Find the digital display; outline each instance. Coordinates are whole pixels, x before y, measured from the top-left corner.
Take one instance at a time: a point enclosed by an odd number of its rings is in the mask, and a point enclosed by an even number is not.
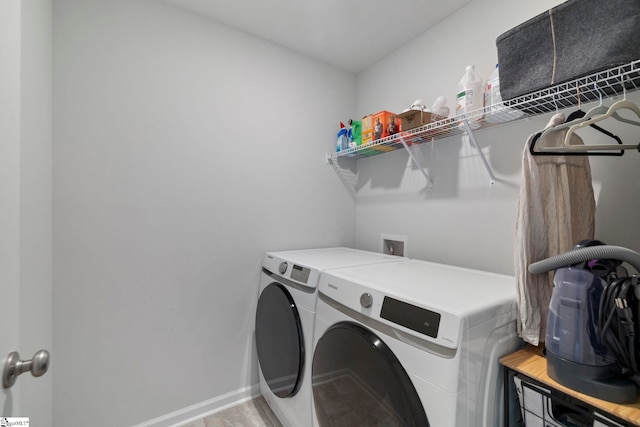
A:
[[[309,278],[310,272],[311,271],[307,268],[300,266],[294,264],[292,268],[291,275],[291,279],[295,280],[299,282],[304,283],[306,284]]]
[[[441,315],[438,313],[425,309],[388,297],[384,297],[381,313],[381,317],[385,319],[415,331],[426,335],[435,338],[437,337]]]

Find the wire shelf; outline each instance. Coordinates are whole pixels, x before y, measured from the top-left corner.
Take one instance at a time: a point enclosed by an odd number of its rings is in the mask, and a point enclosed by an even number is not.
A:
[[[369,144],[356,147],[327,155],[327,161],[334,162],[340,157],[359,158],[368,157],[405,148],[404,141],[407,146],[426,143],[467,132],[467,128],[464,124],[465,118],[473,130],[496,126],[525,118],[556,111],[600,99],[617,96],[640,90],[640,59],[630,63],[601,71],[509,100],[429,124],[374,141]]]

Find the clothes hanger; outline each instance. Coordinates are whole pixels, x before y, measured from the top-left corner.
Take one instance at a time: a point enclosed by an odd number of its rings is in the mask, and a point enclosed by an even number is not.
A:
[[[605,114],[608,112],[609,108],[603,105],[595,107],[588,111],[583,118],[587,120],[595,116]],[[640,121],[637,121],[625,118],[621,116],[616,112],[611,113],[611,117],[619,121],[637,126],[640,126]]]
[[[550,147],[538,146],[536,150],[536,144],[543,135],[543,132],[538,132],[533,134],[528,138],[527,143],[531,155],[536,156],[615,156],[624,156],[624,150],[610,152],[606,151],[598,151],[592,152],[585,150],[576,150],[575,148],[584,146],[572,144],[571,147]],[[619,148],[613,144],[608,144],[607,149]],[[622,144],[620,140],[616,135],[611,135],[617,140],[619,144]]]
[[[550,133],[553,132],[568,128],[574,124],[575,124],[575,120],[584,118],[586,116],[579,117],[575,117],[575,115],[579,115],[578,111],[581,111],[580,108],[581,102],[581,98],[579,88],[577,90],[578,110],[572,113],[566,118],[565,122],[549,128],[544,129],[542,132],[542,136],[545,136]],[[600,102],[600,107],[602,104],[602,95],[600,91],[598,91]],[[556,115],[558,112],[558,108],[556,103]],[[568,123],[573,121],[574,123]]]
[[[578,110],[571,113],[565,122],[550,128],[544,130],[541,136],[545,136],[550,133],[556,131],[569,128],[581,122],[586,121],[598,115],[605,114],[609,111],[609,107],[605,106],[602,102],[602,92],[596,82],[593,85],[593,90],[597,92],[600,100],[599,104],[583,114],[582,110],[580,110],[580,93],[577,94],[578,104]],[[610,116],[621,122],[631,124],[636,126],[640,126],[640,122],[622,117],[616,111]],[[622,143],[619,138],[601,128],[597,127],[597,125],[593,125],[592,127],[610,137],[615,139],[620,145]],[[624,99],[626,99],[626,90],[625,92]],[[556,113],[558,112],[556,104]]]
[[[602,93],[596,83],[594,83],[594,88],[598,93],[600,102],[598,106],[594,107],[587,112],[583,117],[584,120],[587,120],[595,116],[605,114],[609,112],[609,107],[603,106],[602,97]],[[636,126],[640,126],[640,122],[628,119],[621,116],[615,111],[610,116],[621,122],[631,124]],[[623,100],[626,100],[626,92],[624,84],[623,89],[624,93]]]
[[[617,110],[624,109],[628,109],[632,111],[640,118],[640,107],[629,101],[625,99],[616,102],[610,106],[604,114],[597,115],[586,120],[582,120],[578,123],[572,125],[568,130],[565,136],[564,145],[574,151],[579,152],[587,152],[590,150],[611,150],[613,147],[609,144],[601,144],[581,145],[571,144],[570,139],[575,131],[611,117],[615,114]],[[635,145],[631,144],[621,144],[615,147],[617,149],[632,149],[640,151],[640,143]]]
[[[543,132],[543,136],[555,131],[566,129],[579,123],[590,119],[595,116],[607,113],[609,109],[609,107],[603,105],[602,93],[595,82],[594,84],[594,90],[599,94],[599,105],[592,108],[586,113],[580,109],[580,92],[577,96],[578,102],[578,110],[571,113],[563,123],[553,127],[545,129]],[[640,122],[627,119],[614,112],[611,117],[612,117],[619,121],[635,125],[640,126]],[[590,125],[595,129],[616,140],[618,144],[622,144],[621,140],[618,137],[596,125]]]
[[[588,112],[585,113],[583,110],[579,109],[570,114],[564,123],[571,124],[571,122],[588,116]],[[607,130],[595,124],[592,124],[589,126],[608,136],[616,140],[618,144],[623,144],[620,138]],[[632,121],[628,121],[629,123],[634,122]],[[640,125],[640,122],[637,123]],[[618,113],[613,113],[616,114]]]
[[[536,151],[536,144],[545,134],[569,127],[576,123],[570,123],[582,118],[589,114],[580,109],[580,97],[578,93],[578,110],[574,111],[568,116],[565,122],[554,127],[548,128],[530,136],[527,142],[530,154],[536,156],[551,156],[555,155],[576,156],[583,156],[587,155],[594,156],[620,156],[624,155],[624,150],[613,152],[573,152],[561,147],[549,147],[539,146]],[[621,139],[610,132],[594,124],[590,126],[610,137],[616,140],[617,144],[622,144]],[[603,102],[601,96],[599,101]],[[556,105],[556,113],[557,111],[557,103]]]

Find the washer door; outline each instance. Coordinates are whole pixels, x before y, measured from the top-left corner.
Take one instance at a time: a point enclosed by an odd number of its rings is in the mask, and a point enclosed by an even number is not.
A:
[[[341,322],[331,327],[318,342],[315,349],[312,368],[313,396],[317,419],[321,426],[368,426],[375,425],[428,427],[429,423],[420,399],[408,375],[397,358],[385,343],[374,333],[357,324],[349,322]]]
[[[299,314],[295,303],[291,295],[283,285],[274,282],[266,287],[262,292],[258,301],[255,330],[257,351],[260,368],[269,387],[276,396],[283,398],[295,395],[299,389],[302,378],[304,361],[304,347],[303,332]]]

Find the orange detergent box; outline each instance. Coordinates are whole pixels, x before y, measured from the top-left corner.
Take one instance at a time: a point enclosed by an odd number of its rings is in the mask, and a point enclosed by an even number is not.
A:
[[[373,141],[393,135],[401,131],[401,121],[396,114],[388,111],[382,111],[372,115],[373,136],[372,137]]]

